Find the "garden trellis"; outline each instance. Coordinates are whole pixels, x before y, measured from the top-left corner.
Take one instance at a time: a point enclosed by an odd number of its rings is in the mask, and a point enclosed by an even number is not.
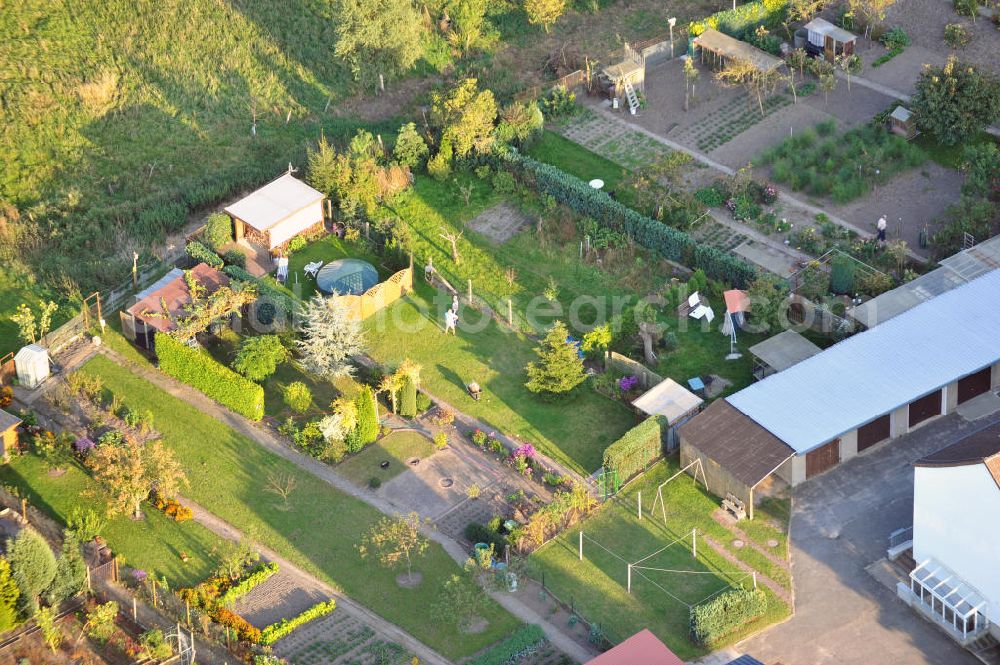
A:
[[[632,593],[633,575],[647,582],[667,596],[689,610],[708,601],[729,589],[742,587],[741,583],[750,578],[754,589],[757,588],[756,572],[741,570],[733,571],[711,570],[704,559],[699,560],[697,550],[697,529],[693,528],[690,533],[680,537],[652,552],[634,561],[630,561],[611,549],[587,535],[581,530],[578,536],[578,559],[584,561],[584,543],[595,546],[624,564],[626,571],[626,587],[628,594]],[[681,597],[650,577],[646,572],[664,575],[712,575],[725,583],[705,596],[691,602]],[[690,540],[691,558],[705,565],[705,570],[696,570],[652,565],[657,557],[673,547],[686,544]]]

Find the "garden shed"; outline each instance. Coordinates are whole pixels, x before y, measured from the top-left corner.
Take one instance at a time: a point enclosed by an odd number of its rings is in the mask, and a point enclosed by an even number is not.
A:
[[[800,362],[821,352],[820,348],[800,334],[792,330],[786,330],[750,347],[750,351],[754,361],[752,373],[755,380],[759,381],[771,375],[785,370]]]
[[[655,416],[661,416],[665,417],[669,426],[666,433],[667,450],[676,449],[676,428],[686,422],[698,412],[704,400],[668,377],[632,401],[632,405],[642,417]]]
[[[828,61],[833,62],[838,56],[847,55],[852,55],[855,51],[857,36],[822,18],[817,17],[806,24],[804,28],[807,32],[807,52],[813,55],[821,55]]]
[[[700,459],[708,490],[721,498],[730,493],[743,502],[749,518],[753,518],[754,489],[795,455],[795,451],[770,432],[732,406],[725,399],[718,399],[679,429],[680,447],[680,464],[682,468]]]
[[[157,332],[167,332],[176,328],[176,320],[184,316],[188,307],[193,302],[183,271],[175,269],[162,279],[136,296],[136,302],[127,310],[121,313],[122,329],[124,335],[140,347],[149,350],[154,349],[154,337]],[[201,262],[189,272],[205,289],[206,294],[210,294],[221,287],[230,284],[229,276]]]
[[[18,442],[18,433],[17,428],[22,423],[21,419],[6,411],[0,409],[0,456],[6,461],[9,456],[9,451],[16,449]]]
[[[683,665],[683,661],[676,655],[648,629],[643,629],[606,652],[588,661],[585,665],[634,665],[641,663],[652,665]]]
[[[31,344],[22,348],[15,356],[14,360],[19,384],[29,389],[35,389],[50,376],[50,366],[48,353],[46,349],[36,344]]]
[[[889,116],[889,130],[894,133],[908,140],[912,139],[919,133],[915,119],[911,111],[902,106],[897,106]]]
[[[293,237],[322,231],[324,227],[323,205],[324,195],[287,172],[280,177],[226,208],[225,212],[233,218],[236,241],[244,240],[278,254]]]
[[[700,35],[694,38],[693,43],[701,52],[701,61],[705,62],[705,53],[711,54],[713,67],[719,69],[724,68],[728,60],[747,61],[760,71],[767,72],[777,69],[784,65],[784,61],[752,45],[729,36],[716,30],[709,28]]]

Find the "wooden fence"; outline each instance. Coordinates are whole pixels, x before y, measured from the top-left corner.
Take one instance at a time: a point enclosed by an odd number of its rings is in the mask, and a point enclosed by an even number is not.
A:
[[[543,93],[555,87],[562,86],[569,90],[588,83],[587,76],[584,70],[577,70],[557,80],[540,85],[532,86],[516,95],[514,100],[521,102],[537,99],[541,97]]]
[[[14,360],[14,352],[10,352],[0,358],[0,386],[11,385],[15,376],[16,378],[16,370]]]
[[[339,301],[347,306],[350,317],[355,320],[363,320],[389,305],[396,300],[413,290],[413,284],[412,267],[401,270],[394,274],[385,281],[376,285],[361,295],[347,295],[339,296]]]
[[[655,372],[651,370],[641,363],[610,350],[606,355],[606,359],[605,366],[607,370],[615,370],[627,374],[637,375],[643,388],[648,389],[662,382],[663,378]]]

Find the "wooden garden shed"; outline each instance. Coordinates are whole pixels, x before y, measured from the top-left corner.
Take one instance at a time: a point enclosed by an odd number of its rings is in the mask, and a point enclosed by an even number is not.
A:
[[[839,56],[846,55],[852,55],[855,51],[857,36],[822,18],[817,17],[806,24],[804,28],[807,32],[807,52],[814,55],[822,55],[825,60],[832,62]]]
[[[655,416],[662,416],[666,418],[668,426],[665,432],[665,442],[669,451],[677,448],[676,435],[676,428],[686,422],[698,412],[704,400],[668,377],[632,401],[632,405],[639,415],[643,418]]]
[[[237,243],[245,237],[248,242],[268,250],[273,254],[280,252],[293,237],[321,232],[324,227],[323,205],[324,195],[287,172],[280,177],[226,208],[225,212],[234,219],[235,239]]]
[[[5,462],[9,457],[9,451],[17,449],[18,439],[18,426],[22,423],[21,419],[6,411],[0,409],[0,454]]]
[[[919,133],[917,127],[915,119],[911,111],[902,106],[897,106],[888,117],[890,131],[908,140],[912,139]]]
[[[706,54],[710,54],[713,68],[720,69],[725,68],[727,61],[735,60],[750,62],[758,71],[767,72],[780,68],[784,65],[784,61],[748,43],[739,40],[713,29],[709,28],[700,35],[694,38],[693,43],[700,51],[702,63],[706,62]]]

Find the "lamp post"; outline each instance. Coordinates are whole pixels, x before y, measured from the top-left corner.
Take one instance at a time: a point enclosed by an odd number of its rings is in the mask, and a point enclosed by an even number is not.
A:
[[[671,58],[673,58],[675,54],[674,51],[674,42],[673,29],[676,23],[676,17],[668,17],[668,23],[670,32],[671,54]]]

